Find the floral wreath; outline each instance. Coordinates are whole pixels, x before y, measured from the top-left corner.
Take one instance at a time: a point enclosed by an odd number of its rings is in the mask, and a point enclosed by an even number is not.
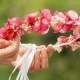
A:
[[[34,32],[40,34],[38,35],[43,35],[47,34],[50,29],[52,30],[53,34],[59,33],[63,35],[65,33],[69,33],[69,36],[61,36],[57,38],[57,40],[56,44],[52,45],[54,50],[58,50],[56,51],[61,52],[63,48],[67,46],[71,46],[71,47],[73,51],[79,48],[80,46],[80,17],[76,12],[72,10],[66,12],[62,12],[54,11],[51,15],[51,13],[48,9],[44,9],[42,10],[41,10],[37,12],[32,13],[28,15],[22,20],[21,19],[17,17],[12,17],[14,18],[8,19],[8,20],[5,24],[0,30],[0,38],[2,38],[8,40],[12,40],[17,37],[20,37],[26,33],[30,34],[30,33]],[[17,80],[28,80],[28,78],[26,74],[26,72],[27,74],[30,67],[32,61],[35,53],[36,51],[37,45],[33,44],[20,44],[20,46],[25,47],[28,49],[27,51],[22,57],[19,61],[17,65],[14,69],[9,78],[9,80],[11,80],[11,77],[12,75],[19,66],[21,65],[18,75],[16,79]],[[27,62],[27,65],[24,63]],[[28,52],[28,56],[27,54]]]

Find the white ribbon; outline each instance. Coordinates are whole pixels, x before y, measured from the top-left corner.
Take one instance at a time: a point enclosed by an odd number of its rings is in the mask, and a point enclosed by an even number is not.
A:
[[[13,74],[20,65],[20,69],[18,74],[16,78],[16,80],[29,80],[28,76],[27,75],[30,67],[33,59],[36,52],[36,49],[38,47],[34,44],[22,44],[19,46],[26,48],[27,50],[24,55],[20,58],[17,64],[12,72],[9,77],[9,80],[11,80],[11,78]]]

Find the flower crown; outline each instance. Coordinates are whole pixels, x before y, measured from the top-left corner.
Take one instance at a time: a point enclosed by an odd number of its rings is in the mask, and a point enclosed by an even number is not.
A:
[[[9,40],[13,39],[18,36],[20,36],[21,37],[25,32],[30,33],[35,32],[39,34],[39,35],[43,35],[47,34],[50,29],[51,28],[54,34],[58,33],[65,34],[63,33],[68,33],[71,35],[67,36],[62,36],[58,37],[57,42],[57,48],[58,46],[62,48],[61,49],[65,46],[68,45],[72,47],[72,50],[76,50],[79,46],[80,42],[80,18],[78,14],[74,11],[72,10],[65,12],[60,12],[56,11],[51,14],[51,12],[47,9],[43,9],[43,10],[36,12],[32,13],[28,15],[22,20],[21,19],[17,17],[12,17],[14,18],[8,19],[9,20],[5,23],[4,28],[3,26],[0,30],[0,38],[6,39]],[[56,49],[56,46],[55,47]]]
[[[72,10],[65,12],[60,12],[56,11],[51,14],[51,12],[47,9],[43,9],[43,10],[36,12],[30,14],[25,17],[25,19],[21,20],[21,19],[17,17],[12,17],[14,18],[8,19],[8,20],[5,24],[0,30],[0,38],[2,38],[8,40],[12,40],[17,37],[20,37],[25,34],[25,32],[29,33],[29,34],[33,32],[40,34],[38,35],[43,35],[47,34],[50,29],[51,29],[54,34],[59,33],[63,35],[63,36],[58,37],[57,40],[57,41],[55,45],[52,45],[55,51],[56,49],[58,52],[62,51],[63,48],[67,46],[71,46],[73,51],[79,48],[77,47],[80,47],[80,18],[78,14],[74,11]],[[26,47],[27,49],[26,53],[20,58],[17,64],[11,74],[9,78],[9,80],[11,80],[11,78],[16,69],[20,66],[20,69],[18,74],[16,80],[23,80],[21,79],[27,80],[25,79],[29,80],[27,75],[26,76],[26,72],[27,74],[34,56],[35,55],[37,46],[34,44],[21,44],[20,46]],[[64,33],[69,33],[69,36],[64,36]],[[28,62],[27,65],[24,63]]]

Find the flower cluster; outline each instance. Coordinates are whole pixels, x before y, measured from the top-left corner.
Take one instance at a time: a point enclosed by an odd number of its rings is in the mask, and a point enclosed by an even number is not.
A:
[[[6,39],[9,40],[14,38],[18,36],[21,36],[23,33],[22,27],[21,26],[22,22],[19,18],[15,17],[10,19],[9,19],[7,23],[5,24],[3,28],[0,29],[0,38]]]
[[[51,15],[49,10],[45,9],[44,10],[30,14],[26,16],[24,20],[20,20],[19,18],[15,17],[12,18],[7,21],[3,28],[0,29],[0,38],[3,38],[9,40],[15,38],[17,36],[22,36],[22,35],[25,31],[30,33],[31,32],[37,32],[39,34],[44,34],[48,33],[48,32],[50,25]]]
[[[36,32],[40,34],[44,34],[48,33],[50,25],[51,18],[51,14],[49,10],[45,9],[44,10],[37,12],[31,14],[26,17],[24,21],[25,25],[27,25],[27,27],[28,27],[30,32]]]
[[[44,34],[48,33],[50,27],[51,29],[52,27],[52,31],[55,33],[64,33],[72,31],[77,27],[80,26],[80,17],[79,16],[75,11],[71,10],[67,12],[61,13],[63,12],[57,12],[57,11],[52,14],[50,12],[48,9],[44,9],[44,10],[30,14],[24,19],[24,24],[25,24],[28,29],[29,27],[29,32],[36,32],[40,34]]]
[[[43,10],[36,12],[32,13],[28,15],[22,20],[16,17],[14,17],[8,20],[6,24],[5,24],[3,28],[0,29],[0,38],[3,38],[8,40],[13,39],[18,36],[22,36],[24,33],[25,32],[30,33],[35,32],[39,34],[43,35],[47,34],[50,28],[52,29],[53,33],[64,33],[71,32],[70,36],[68,37],[64,36],[60,36],[57,41],[58,44],[67,43],[71,42],[72,40],[72,43],[68,45],[71,46],[74,51],[78,46],[79,48],[80,38],[80,18],[78,14],[74,11],[72,10],[65,12],[59,12],[57,11],[52,14],[51,13],[48,9],[43,9]]]
[[[51,22],[51,26],[53,29],[55,33],[65,33],[71,31],[75,29],[75,27],[80,26],[80,18],[76,12],[71,10],[69,11],[64,13],[60,12],[56,12],[52,15]]]

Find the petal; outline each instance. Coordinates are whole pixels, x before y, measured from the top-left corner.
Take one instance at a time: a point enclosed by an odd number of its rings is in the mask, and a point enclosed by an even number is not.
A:
[[[74,20],[78,19],[79,16],[78,15],[75,11],[71,10],[67,12],[67,16],[71,19]]]

